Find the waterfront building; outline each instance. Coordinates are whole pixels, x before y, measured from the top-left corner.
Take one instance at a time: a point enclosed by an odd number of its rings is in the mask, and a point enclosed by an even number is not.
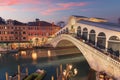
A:
[[[0,26],[0,47],[5,48],[12,49],[10,48],[15,49],[19,47],[27,47],[39,45],[45,44],[43,43],[56,32],[61,29],[60,28],[60,27],[55,25],[54,23],[49,23],[45,21],[40,21],[39,19],[35,19],[37,20],[33,22],[24,23],[14,20],[9,19],[9,20],[6,21],[6,23],[1,23]]]

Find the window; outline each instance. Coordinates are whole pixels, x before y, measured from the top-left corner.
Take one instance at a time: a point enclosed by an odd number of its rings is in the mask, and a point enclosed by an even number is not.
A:
[[[23,37],[24,41],[26,38],[27,37]]]
[[[6,25],[4,28],[5,29],[7,29]]]
[[[14,38],[17,40],[18,40],[18,37]]]
[[[23,32],[23,34],[26,34],[26,32]]]
[[[11,32],[11,34],[14,34],[14,32]]]
[[[25,29],[25,27],[22,28]]]
[[[15,32],[15,34],[18,34],[18,32]]]

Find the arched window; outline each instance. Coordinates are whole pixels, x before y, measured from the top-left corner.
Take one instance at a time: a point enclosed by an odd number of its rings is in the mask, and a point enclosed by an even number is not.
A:
[[[83,28],[82,38],[83,38],[86,42],[88,38],[87,39],[88,33],[88,29],[87,28]]]
[[[91,30],[90,33],[95,33],[95,30]]]
[[[66,34],[70,33],[69,32],[67,27],[66,30]]]
[[[100,32],[98,35],[97,40],[97,46],[102,49],[105,49],[106,47],[106,36],[104,32]]]
[[[115,36],[111,36],[109,39],[110,40],[114,40],[119,41],[120,40],[119,37]]]
[[[101,32],[97,35],[100,36],[106,36],[105,33]]]
[[[87,32],[89,30],[87,28],[83,28],[83,32]]]
[[[95,30],[92,29],[90,32],[89,37],[89,42],[93,44],[94,46],[95,44],[95,36],[96,38]]]
[[[77,37],[80,38],[81,36],[81,28],[82,27],[78,26],[77,31]]]

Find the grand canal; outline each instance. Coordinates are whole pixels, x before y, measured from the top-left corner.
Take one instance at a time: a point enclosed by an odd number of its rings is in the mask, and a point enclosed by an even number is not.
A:
[[[45,80],[51,80],[51,76],[54,76],[55,80],[56,80],[56,69],[59,68],[60,68],[60,64],[64,65],[63,66],[63,70],[64,69],[66,64],[72,64],[73,66],[73,68],[77,68],[78,69],[78,73],[74,78],[73,76],[72,80],[95,80],[95,75],[93,72],[91,75],[90,67],[89,66],[87,62],[81,53],[67,54],[65,54],[66,52],[66,50],[57,50],[56,52],[56,50],[40,49],[36,49],[38,50],[34,50],[34,52],[36,52],[38,57],[37,58],[36,60],[31,57],[32,53],[33,53],[33,50],[29,50],[25,52],[27,53],[22,54],[20,53],[22,52],[16,53],[20,55],[16,55],[11,54],[7,55],[1,55],[0,60],[0,80],[5,80],[5,72],[8,72],[9,75],[12,76],[17,72],[17,69],[18,63],[21,67],[21,71],[24,72],[25,72],[25,67],[28,67],[29,73],[29,74],[33,72],[38,69],[42,69],[46,70],[47,74],[44,79]],[[66,55],[56,55],[57,53],[58,51],[60,54],[64,54]],[[88,79],[90,75],[94,76],[91,78],[93,79]],[[49,56],[48,53],[48,52],[50,52]],[[50,55],[54,55],[53,57]],[[48,57],[46,56],[47,54],[48,56]]]

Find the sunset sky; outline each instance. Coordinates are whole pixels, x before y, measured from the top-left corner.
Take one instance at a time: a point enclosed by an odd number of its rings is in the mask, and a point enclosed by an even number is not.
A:
[[[5,19],[15,19],[22,22],[34,21],[36,17],[37,18],[40,18],[38,19],[47,21],[51,22],[66,21],[67,21],[68,17],[72,15],[76,15],[90,17],[96,17],[105,18],[113,22],[117,22],[117,21],[120,16],[120,0],[0,0],[0,16]]]

